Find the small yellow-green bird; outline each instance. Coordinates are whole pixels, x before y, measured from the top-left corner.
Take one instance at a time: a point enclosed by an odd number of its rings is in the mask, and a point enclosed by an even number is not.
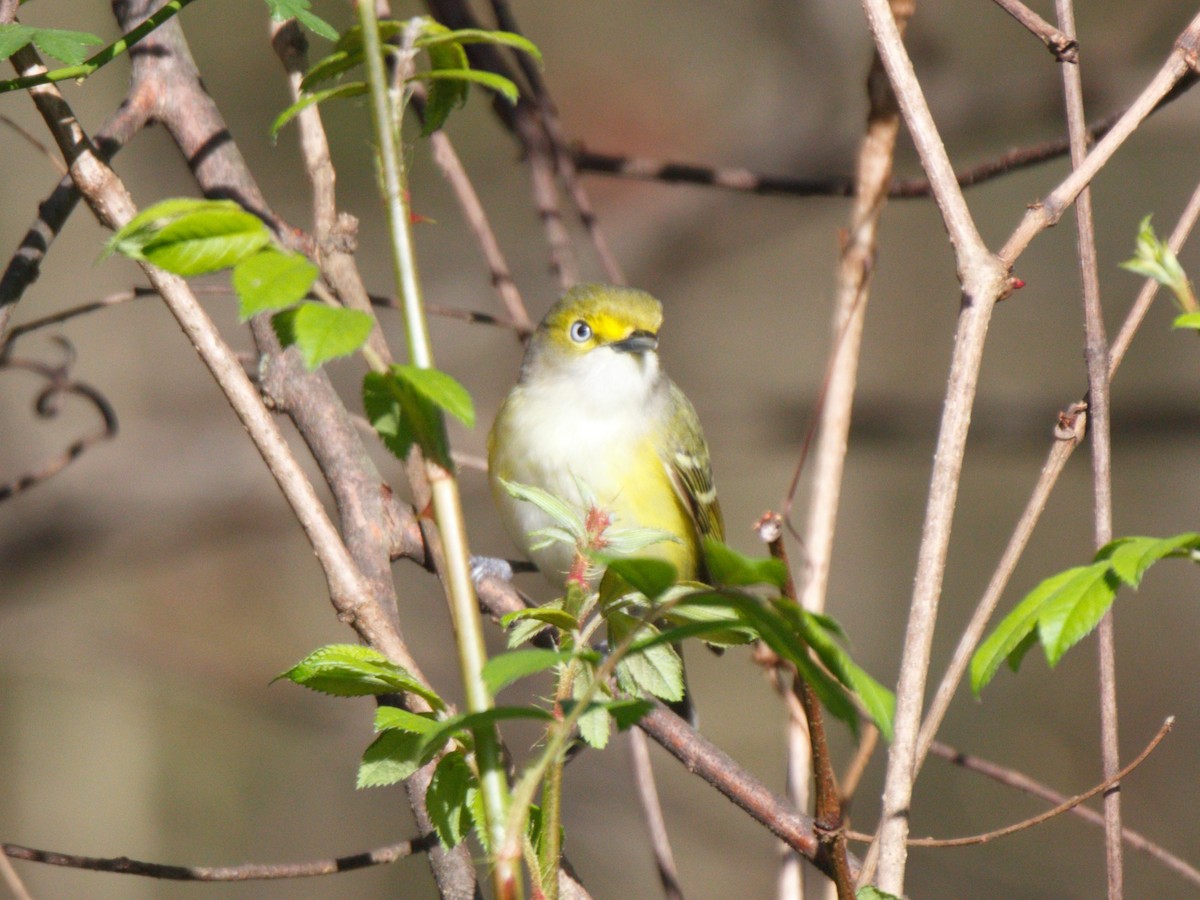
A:
[[[704,580],[702,541],[706,538],[723,539],[724,527],[712,476],[709,452],[695,410],[685,395],[661,370],[656,350],[663,306],[645,291],[589,283],[571,289],[549,311],[530,340],[517,383],[501,407],[489,438],[489,477],[494,498],[510,537],[547,578],[562,588],[575,560],[575,549],[561,542],[546,543],[531,535],[556,523],[535,504],[512,497],[501,480],[537,487],[583,512],[592,504],[608,515],[614,528],[653,528],[675,537],[650,545],[638,553],[672,562],[682,580]]]

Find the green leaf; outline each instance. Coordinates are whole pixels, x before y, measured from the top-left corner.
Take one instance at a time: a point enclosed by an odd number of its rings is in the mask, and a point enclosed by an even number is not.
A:
[[[972,689],[977,696],[992,679],[1004,661],[1019,650],[1022,657],[1028,648],[1027,638],[1035,632],[1042,610],[1049,598],[1055,596],[1059,589],[1081,570],[1076,568],[1054,575],[1037,585],[997,626],[975,651],[970,664],[970,674]]]
[[[430,714],[421,714],[393,706],[381,706],[376,709],[374,726],[376,731],[397,730],[415,734],[425,734],[437,727],[439,721]]]
[[[261,220],[230,201],[213,201],[179,198],[157,204],[134,218],[109,241],[106,252],[118,252],[132,259],[145,261],[184,277],[207,273],[231,266],[265,246],[270,240],[269,232]]]
[[[717,586],[749,586],[759,584],[767,584],[783,590],[788,580],[787,568],[782,561],[771,558],[753,558],[741,554],[719,541],[707,537],[704,542],[704,554],[707,571]]]
[[[530,648],[506,652],[489,658],[482,669],[481,676],[492,695],[518,680],[553,667],[571,658],[572,651],[559,651],[537,648]]]
[[[313,88],[317,85],[330,80],[355,67],[360,65],[365,61],[361,45],[354,50],[337,49],[313,64],[300,83],[300,89],[302,93],[311,93]]]
[[[1080,568],[1074,577],[1064,582],[1057,592],[1048,597],[1039,617],[1038,626],[1039,637],[1050,666],[1055,666],[1065,652],[1095,628],[1114,600],[1120,581],[1111,571],[1107,561]]]
[[[611,735],[610,716],[602,703],[592,702],[576,721],[580,736],[585,743],[596,749],[602,749],[607,746]],[[594,671],[589,667],[581,667],[572,684],[573,697],[577,701],[586,694],[594,682]],[[605,696],[608,691],[606,685],[599,685],[597,696]]]
[[[868,714],[886,740],[891,741],[895,706],[895,696],[853,662],[847,653],[830,637],[830,633],[840,633],[840,626],[834,631],[828,628],[822,618],[817,618],[799,606],[784,600],[778,600],[777,605],[788,604],[801,635],[828,671],[861,701]]]
[[[441,412],[445,410],[471,427],[474,422],[474,411],[470,396],[462,386],[450,376],[436,369],[426,369],[405,365],[394,365],[385,373],[370,373],[364,378],[363,391],[364,409],[374,428],[390,451],[401,459],[405,458],[414,442],[420,446],[426,457],[448,469],[454,467],[449,453],[449,445]]]
[[[678,573],[672,564],[663,560],[648,557],[638,558],[617,558],[600,555],[596,558],[607,566],[607,571],[620,577],[633,589],[641,593],[648,601],[653,602],[674,586],[678,579]]]
[[[506,46],[526,53],[540,63],[543,57],[537,46],[522,35],[505,31],[493,31],[477,29],[460,29],[452,31],[428,31],[414,41],[414,45],[420,48],[427,48],[443,43],[471,44],[476,43],[486,43]]]
[[[457,84],[465,97],[465,82],[477,83],[498,93],[511,103],[515,104],[519,97],[519,89],[513,81],[503,76],[487,71],[462,68],[453,69],[436,69],[415,74],[409,80],[431,81],[431,94],[434,86],[443,81]]]
[[[498,481],[508,494],[515,499],[531,503],[569,533],[578,542],[586,540],[587,530],[584,518],[578,510],[556,496],[540,488],[506,480],[501,476]]]
[[[475,416],[472,398],[466,388],[449,374],[434,368],[426,368],[409,365],[396,365],[391,368],[397,380],[412,390],[414,394],[453,416],[469,428],[474,428]]]
[[[1180,315],[1173,320],[1172,324],[1172,328],[1177,329],[1193,329],[1200,330],[1200,311]]]
[[[630,653],[618,662],[616,670],[618,684],[624,692],[640,696],[649,694],[668,701],[677,701],[683,698],[684,690],[682,660],[670,645],[656,645],[636,653]],[[606,616],[610,646],[615,647],[636,630],[647,635],[657,634],[657,629],[624,612],[614,611]]]
[[[456,78],[448,80],[432,80],[428,92],[424,116],[423,135],[427,136],[440,129],[454,108],[460,107],[466,102],[469,86],[466,80]],[[465,51],[458,41],[446,40],[426,46],[433,72],[442,71],[467,71],[470,67]],[[426,26],[427,31],[442,32],[439,36],[446,39],[446,31],[443,26],[428,20]]]
[[[300,254],[283,252],[267,246],[255,254],[244,259],[235,266],[232,275],[232,284],[240,299],[239,316],[243,322],[261,312],[287,308],[304,298],[319,273],[318,268]]]
[[[366,82],[351,82],[342,85],[305,95],[283,110],[271,125],[270,132],[272,139],[277,136],[279,131],[301,112],[309,106],[336,97],[352,97],[364,95],[369,91]]]
[[[470,829],[472,819],[468,803],[469,791],[475,783],[475,777],[462,753],[454,752],[445,755],[439,762],[433,774],[425,796],[427,810],[435,830],[444,847],[453,848],[458,844]]]
[[[311,12],[311,5],[309,0],[266,0],[273,21],[282,22],[290,18],[296,18],[297,22],[314,33],[331,41],[336,41],[339,36],[337,31],[329,24]]]
[[[297,345],[307,368],[311,371],[330,360],[353,353],[365,343],[374,325],[374,318],[366,312],[339,307],[332,307],[320,302],[307,301],[277,314],[272,318],[272,325],[281,343],[285,346]]]
[[[689,602],[693,592],[681,600],[664,614],[664,618],[674,626],[680,627],[705,625],[705,629],[692,631],[691,635],[703,637],[706,643],[718,646],[732,646],[744,644],[757,639],[757,632],[745,624],[744,620],[735,609],[729,606],[703,604],[695,606]]]
[[[901,898],[893,894],[884,891],[872,885],[867,885],[857,889],[856,900],[901,900]]]
[[[622,698],[605,702],[601,705],[612,717],[620,731],[624,731],[634,726],[649,712],[654,708],[654,704],[650,701],[640,698]]]
[[[357,776],[358,789],[391,785],[407,779],[421,766],[422,735],[398,730],[389,730],[380,733],[364,752]]]
[[[445,705],[439,696],[404,669],[389,660],[377,651],[360,645],[337,644],[325,646],[314,651],[290,669],[277,676],[275,680],[283,678],[316,691],[337,696],[356,696],[406,692],[416,694],[424,698],[436,709],[444,709]]]
[[[0,62],[7,59],[20,49],[32,42],[36,29],[17,23],[0,25]]]
[[[1137,589],[1146,570],[1156,562],[1167,557],[1186,556],[1200,547],[1200,533],[1190,532],[1166,538],[1135,536],[1119,538],[1097,551],[1096,561],[1107,560],[1115,574],[1125,583]]]
[[[482,794],[477,784],[473,784],[468,790],[467,797],[467,807],[471,820],[472,830],[483,849],[485,855],[490,856],[492,852],[491,837],[487,825],[487,816],[486,809]]]
[[[86,32],[39,28],[33,30],[32,41],[43,53],[56,58],[69,65],[77,65],[85,61],[89,56],[88,47],[103,44],[103,40],[95,35]]]
[[[579,629],[579,623],[577,618],[559,607],[533,607],[508,613],[501,617],[500,621],[501,627],[508,628],[518,622],[526,622],[531,620],[569,632]]]

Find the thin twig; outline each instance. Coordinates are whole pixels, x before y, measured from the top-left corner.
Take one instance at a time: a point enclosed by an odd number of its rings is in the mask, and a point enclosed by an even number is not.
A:
[[[1060,31],[1018,0],[994,0],[1001,8],[1042,41],[1060,63],[1076,63],[1078,56],[1078,43],[1073,37]]]
[[[683,900],[684,895],[680,883],[678,870],[671,846],[650,760],[646,735],[639,729],[633,729],[630,734],[631,768],[634,774],[634,782],[651,842],[652,853],[664,896],[670,900]]]
[[[0,114],[0,122],[11,129],[28,143],[51,163],[59,173],[60,178],[67,175],[66,167],[60,158],[51,151],[45,144],[38,140],[29,132],[14,120],[7,116]]]
[[[829,859],[832,879],[836,887],[838,900],[855,900],[854,880],[849,870],[841,798],[828,744],[820,702],[812,686],[797,672],[792,673],[791,690],[803,709],[812,753],[812,768],[815,787],[814,821],[823,855]],[[768,545],[772,557],[782,562],[788,574],[783,595],[794,603],[799,603],[798,593],[792,576],[783,537],[783,519],[778,513],[768,512],[759,519],[756,528],[758,538]]]
[[[1083,189],[1076,200],[1077,241],[1085,322],[1085,354],[1089,384],[1089,409],[1093,480],[1094,545],[1097,549],[1111,542],[1113,535],[1113,503],[1112,490],[1108,344],[1101,305],[1090,188]],[[1111,781],[1120,765],[1113,610],[1109,608],[1098,629],[1098,655],[1101,716],[1101,752],[1104,777]],[[1114,783],[1104,796],[1107,889],[1110,900],[1123,898],[1123,867],[1120,786]],[[1087,153],[1081,71],[1076,64],[1062,68],[1072,167],[1081,165]],[[1058,22],[1067,35],[1075,35],[1073,0],[1055,0]]]
[[[48,382],[35,398],[34,409],[40,418],[52,418],[59,415],[62,397],[69,395],[81,397],[89,402],[103,420],[100,428],[75,440],[62,451],[35,468],[10,481],[0,483],[0,503],[55,476],[81,457],[86,450],[100,442],[114,439],[119,431],[116,413],[108,399],[96,388],[71,378],[70,369],[75,359],[74,349],[65,338],[59,337],[54,340],[65,352],[65,361],[55,366],[33,360],[13,357],[7,353],[8,345],[0,356],[0,369],[17,369],[35,373]]]
[[[331,875],[373,866],[389,864],[417,853],[424,852],[437,845],[437,837],[431,834],[358,853],[335,858],[293,863],[246,864],[218,867],[170,865],[136,860],[126,857],[98,858],[38,849],[7,843],[3,844],[3,857],[62,867],[149,877],[167,880],[203,882],[230,882],[289,879]]]
[[[1067,796],[1046,786],[1022,773],[935,741],[930,748],[931,754],[971,771],[977,772],[1002,784],[1022,791],[1057,805],[1067,801]],[[1132,829],[1123,828],[1122,837],[1129,846],[1146,854],[1177,874],[1195,884],[1200,886],[1200,870]],[[1085,805],[1077,805],[1068,810],[1074,815],[1097,827],[1104,828],[1105,820],[1102,814]]]
[[[1110,777],[1083,793],[1076,795],[1055,807],[1040,814],[996,830],[977,835],[947,839],[921,838],[908,840],[908,846],[933,847],[955,847],[979,845],[1044,823],[1068,811],[1089,799],[1108,790],[1127,776],[1145,761],[1172,729],[1175,720],[1173,716],[1167,718],[1155,736],[1141,753],[1130,763]],[[870,835],[857,836],[870,840]]]

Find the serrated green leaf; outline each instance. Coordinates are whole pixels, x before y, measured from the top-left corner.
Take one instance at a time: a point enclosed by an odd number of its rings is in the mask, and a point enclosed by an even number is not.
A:
[[[1060,588],[1074,577],[1081,569],[1075,568],[1056,574],[1038,584],[996,627],[975,651],[969,667],[972,689],[976,697],[992,679],[1006,659],[1019,650],[1022,657],[1028,648],[1027,639],[1037,628],[1039,616],[1048,600],[1057,594]]]
[[[599,703],[592,703],[581,715],[577,721],[577,726],[580,736],[585,743],[596,749],[603,749],[609,742],[611,730],[609,712]],[[590,689],[594,681],[594,671],[589,667],[581,667],[572,684],[573,697],[577,701]],[[599,697],[607,692],[607,686],[601,685]]]
[[[214,201],[191,198],[173,198],[154,205],[133,218],[108,241],[104,256],[117,252],[132,259],[146,261],[179,275],[190,276],[225,268],[256,252],[270,241],[269,232],[260,220],[231,201]]]
[[[428,814],[441,843],[448,848],[454,848],[470,830],[472,819],[468,804],[469,791],[475,783],[475,777],[462,753],[453,752],[445,755],[439,762],[433,774],[425,796]]]
[[[611,715],[619,730],[624,731],[634,726],[648,713],[654,708],[654,704],[650,701],[640,698],[623,698],[615,700],[602,702],[602,707]]]
[[[378,733],[387,730],[399,730],[417,734],[425,734],[437,727],[439,721],[430,714],[420,714],[396,707],[390,706],[381,706],[376,709],[374,724],[375,729]]]
[[[683,669],[680,657],[670,645],[658,644],[637,652],[628,654],[618,662],[616,669],[617,680],[622,691],[638,696],[651,695],[669,701],[681,700],[684,693]],[[640,623],[638,619],[624,612],[614,611],[606,616],[610,646],[617,646],[636,630],[647,637],[653,636],[658,630],[652,625]]]
[[[559,607],[532,607],[526,609],[518,610],[508,613],[501,617],[500,621],[501,627],[508,628],[516,622],[534,620],[543,624],[552,626],[563,631],[572,631],[578,629],[579,623],[577,618]]]
[[[303,96],[283,110],[271,125],[270,134],[273,139],[278,135],[279,131],[301,112],[308,107],[316,103],[320,103],[328,99],[360,96],[368,93],[368,85],[364,82],[350,82]]]
[[[1038,633],[1050,667],[1055,666],[1066,651],[1094,629],[1114,600],[1120,581],[1111,571],[1106,560],[1081,568],[1073,578],[1065,582],[1053,596],[1048,597],[1038,619]]]
[[[733,587],[766,584],[783,589],[788,579],[787,567],[779,560],[771,558],[756,558],[743,555],[721,542],[707,537],[704,542],[704,554],[707,571],[716,585]]]
[[[423,742],[423,735],[397,730],[389,730],[380,733],[364,752],[357,776],[358,789],[386,786],[405,780],[421,766],[420,758]]]
[[[1113,571],[1121,581],[1135,588],[1139,586],[1146,570],[1152,565],[1162,559],[1175,556],[1184,556],[1200,547],[1200,533],[1190,532],[1166,538],[1135,536],[1119,538],[1097,551],[1096,561],[1107,560]]]
[[[374,317],[362,311],[331,306],[315,301],[307,301],[272,316],[272,325],[281,343],[286,347],[293,345],[299,347],[303,361],[310,371],[333,359],[351,354],[364,345],[374,325]]]
[[[300,254],[282,252],[274,248],[268,247],[242,260],[232,270],[232,284],[240,300],[239,315],[242,322],[261,312],[285,309],[303,299],[319,273],[318,268]]]
[[[361,645],[338,644],[324,646],[314,651],[290,669],[277,676],[275,680],[286,679],[313,690],[337,696],[359,696],[406,692],[416,694],[424,698],[436,709],[442,709],[446,706],[439,696],[404,669],[389,660],[377,651]]]
[[[272,20],[278,22],[283,22],[290,18],[294,18],[303,26],[314,33],[331,41],[336,41],[339,36],[337,31],[329,24],[311,12],[311,5],[309,0],[266,0],[269,7]]]
[[[270,235],[261,219],[239,208],[197,208],[174,218],[148,235],[137,256],[152,264],[180,276],[187,277],[214,272],[232,266],[265,246],[270,241]]]
[[[415,369],[426,374],[414,376],[411,366],[392,366],[386,373],[369,373],[364,380],[363,389],[364,408],[375,429],[390,451],[400,458],[406,458],[413,443],[418,444],[427,458],[447,468],[452,468],[448,439],[442,414],[444,408],[473,425],[473,411],[469,395],[452,377],[433,369]]]
[[[493,696],[507,686],[522,678],[544,671],[570,659],[572,655],[572,651],[559,651],[537,648],[509,651],[489,658],[483,668],[481,676]]]
[[[598,555],[597,559],[606,565],[608,573],[617,575],[631,588],[641,593],[648,601],[653,602],[674,586],[678,579],[678,572],[672,564],[664,560],[646,557],[640,558],[619,558],[606,555]]]
[[[507,493],[515,499],[533,504],[569,533],[573,538],[572,544],[585,539],[587,530],[583,516],[572,506],[549,492],[533,486],[510,481],[500,477],[498,481]]]
[[[31,43],[36,29],[18,23],[0,24],[0,62],[6,60],[16,52]]]
[[[744,644],[757,639],[757,632],[748,626],[736,610],[728,606],[702,604],[694,605],[688,602],[696,590],[690,589],[687,594],[664,614],[664,618],[675,627],[697,626],[704,625],[705,629],[692,631],[690,635],[702,637],[707,644],[719,646],[734,646]]]
[[[475,418],[473,402],[469,393],[463,385],[446,372],[433,368],[424,368],[411,365],[396,365],[391,368],[398,381],[412,389],[414,393],[445,412],[453,416],[469,428],[474,428]]]
[[[103,40],[97,36],[86,32],[55,29],[38,28],[33,30],[32,41],[42,52],[72,66],[77,65],[85,61],[89,57],[88,47],[103,44]]]
[[[467,807],[471,820],[471,829],[482,847],[485,854],[490,856],[492,852],[491,841],[491,836],[487,827],[487,819],[486,810],[482,794],[477,785],[473,785],[468,789],[467,798]]]

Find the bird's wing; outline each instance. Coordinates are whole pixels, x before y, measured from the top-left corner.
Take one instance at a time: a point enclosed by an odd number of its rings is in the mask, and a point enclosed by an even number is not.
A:
[[[713,480],[710,457],[697,415],[691,403],[677,386],[670,383],[671,396],[668,408],[672,410],[672,418],[664,432],[665,440],[659,452],[677,494],[690,514],[699,543],[706,538],[724,541],[724,523]]]

